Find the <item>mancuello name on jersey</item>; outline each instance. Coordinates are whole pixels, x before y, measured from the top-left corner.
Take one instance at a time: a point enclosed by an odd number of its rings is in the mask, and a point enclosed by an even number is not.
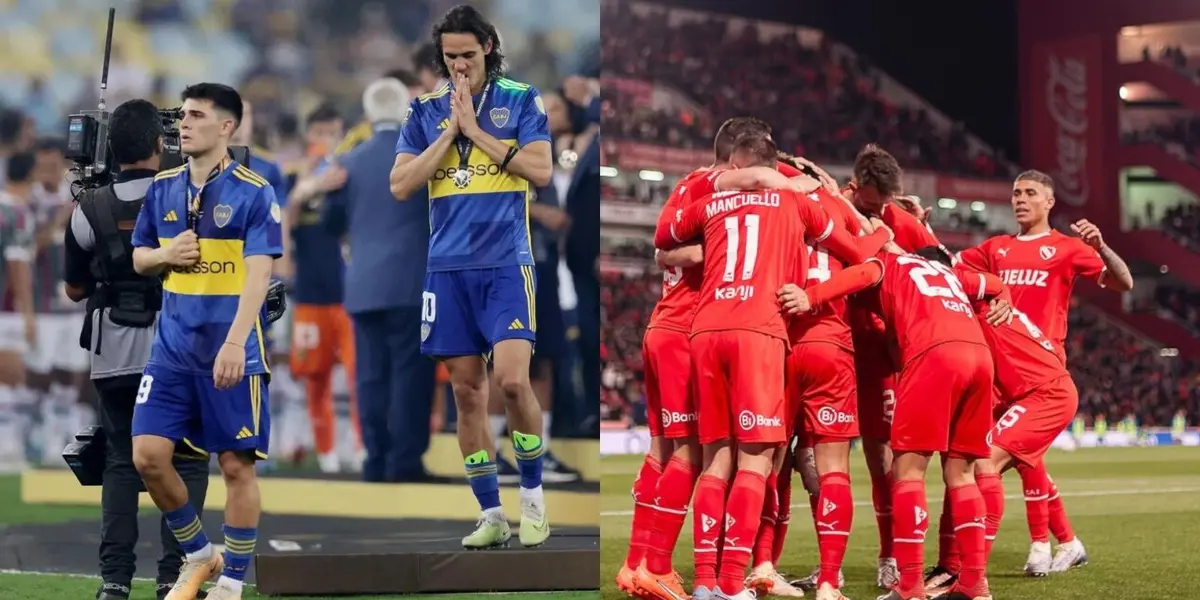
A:
[[[732,211],[744,206],[762,206],[779,208],[782,196],[776,192],[765,192],[761,193],[755,192],[732,191],[730,192],[720,192],[713,195],[711,200],[706,206],[706,216],[710,218],[726,212]]]

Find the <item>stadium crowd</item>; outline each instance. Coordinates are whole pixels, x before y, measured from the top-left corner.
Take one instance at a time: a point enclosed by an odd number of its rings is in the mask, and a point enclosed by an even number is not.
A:
[[[745,28],[738,36],[728,33],[725,21],[715,18],[698,18],[670,24],[663,14],[630,10],[628,2],[604,0],[602,18],[621,22],[623,36],[607,36],[602,40],[607,76],[649,81],[678,91],[702,109],[675,107],[647,107],[637,95],[605,80],[604,122],[611,138],[662,144],[682,148],[709,146],[717,124],[734,115],[756,116],[771,121],[778,106],[789,106],[789,114],[802,117],[773,125],[780,148],[816,160],[849,162],[857,149],[870,141],[886,148],[912,168],[934,170],[941,173],[992,177],[1014,175],[1005,157],[971,152],[963,127],[940,128],[923,109],[898,105],[880,93],[881,73],[862,57],[843,52],[825,35],[814,45],[802,44],[796,35],[781,35],[764,42],[753,28]],[[741,68],[748,63],[758,65],[755,69]]]
[[[234,84],[253,108],[252,154],[278,164],[284,173],[307,172],[314,165],[314,143],[304,135],[311,123],[337,121],[348,137],[370,135],[370,124],[360,120],[364,85],[387,74],[400,74],[411,90],[428,91],[439,82],[420,62],[438,58],[428,43],[430,21],[456,2],[415,3],[421,8],[360,0],[310,3],[302,14],[270,0],[202,1],[156,0],[130,3],[137,11],[118,12],[117,37],[106,99],[109,109],[131,98],[147,98],[162,108],[180,105],[179,91],[202,76]],[[97,106],[99,62],[90,58],[77,69],[60,68],[79,48],[60,42],[72,31],[87,43],[92,58],[97,42],[90,19],[103,24],[101,13],[90,9],[69,19],[58,13],[41,13],[41,3],[19,1],[0,8],[0,20],[58,20],[62,25],[38,33],[49,50],[45,60],[20,67],[0,59],[0,80],[15,83],[0,93],[0,212],[1,235],[28,232],[33,252],[34,315],[22,327],[32,346],[60,356],[37,370],[0,346],[0,370],[22,372],[20,386],[0,388],[0,468],[20,468],[24,460],[62,467],[58,453],[74,432],[93,422],[95,393],[88,381],[88,353],[76,346],[85,305],[70,301],[62,291],[63,231],[74,207],[61,135],[65,132],[66,114]],[[551,112],[551,98],[562,98],[555,145],[563,153],[595,133],[595,126],[588,117],[587,90],[595,89],[598,66],[597,41],[582,36],[578,17],[542,24],[533,13],[538,6],[484,1],[471,3],[494,12],[499,29],[512,32],[506,47],[511,76],[539,87]],[[272,382],[272,410],[287,412],[275,422],[289,437],[275,454],[300,461],[311,457],[313,440],[301,385],[288,376],[285,366],[290,336],[282,335],[274,342],[277,364]],[[571,417],[554,426],[556,436],[586,436],[594,425],[594,406],[568,376],[554,389],[555,404]],[[454,427],[452,394],[438,390],[431,430],[448,431]],[[37,160],[28,182],[7,177],[11,157],[30,154]],[[575,161],[555,161],[558,202],[565,205]],[[10,270],[4,271],[3,312],[18,320]],[[213,33],[189,50],[169,38],[198,39],[189,29],[202,29]],[[560,248],[566,245],[565,236],[538,232],[535,239]],[[559,359],[578,369],[574,344]],[[354,384],[334,378],[339,398]],[[574,322],[561,333],[572,341],[579,336]],[[194,57],[200,64],[185,64],[167,59]],[[340,422],[346,422],[345,402],[338,402]],[[29,183],[30,194],[13,195]],[[28,204],[29,212],[6,208]],[[575,303],[573,289],[563,294]],[[321,146],[328,157],[334,148]]]

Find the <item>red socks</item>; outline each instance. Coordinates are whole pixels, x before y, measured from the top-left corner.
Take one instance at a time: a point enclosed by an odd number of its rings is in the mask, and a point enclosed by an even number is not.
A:
[[[718,584],[723,592],[730,596],[739,593],[744,589],[744,582],[751,558],[752,546],[761,519],[767,482],[765,476],[751,471],[739,470],[735,476],[728,498],[725,535],[720,560],[720,570]]]
[[[984,500],[977,484],[968,484],[950,489],[948,493],[951,509],[952,528],[961,560],[961,569],[957,571],[959,576],[957,586],[972,596],[978,595],[979,586],[983,584],[986,565],[984,548],[985,544],[985,523],[987,514]]]
[[[892,502],[891,479],[887,476],[879,476],[871,475],[872,498],[878,529],[880,550],[878,558],[893,558],[892,535]]]
[[[892,514],[893,555],[897,562],[900,580],[896,589],[904,597],[924,597],[923,564],[924,543],[929,524],[924,480],[899,480],[894,482],[892,489]]]
[[[753,555],[751,564],[756,566],[765,563],[773,563],[774,541],[778,519],[779,509],[777,490],[777,476],[774,472],[766,476],[766,486],[762,513],[753,551]]]
[[[634,482],[632,492],[634,503],[630,544],[625,564],[629,569],[636,569],[645,557],[647,552],[654,512],[653,506],[658,482],[663,470],[660,461],[655,457],[647,454],[637,477]]]
[[[997,474],[976,474],[977,485],[984,501],[986,511],[985,548],[985,563],[990,557],[991,549],[1004,513],[1005,505],[1004,491],[1001,476]]]
[[[717,566],[721,555],[728,483],[724,480],[708,474],[704,474],[699,477],[694,496],[693,512],[694,561],[695,565],[694,584],[698,586],[715,587],[717,583]]]
[[[836,472],[826,474],[820,477],[818,511],[816,517],[820,562],[820,570],[818,578],[818,586],[824,583],[829,583],[836,589],[838,585],[838,574],[841,569],[852,525],[854,509],[849,474]]]
[[[658,481],[657,492],[658,503],[653,516],[646,557],[646,566],[650,573],[661,575],[669,574],[672,570],[672,556],[688,511],[688,507],[696,481],[697,474],[696,467],[681,458],[673,457],[668,463]]]
[[[1049,482],[1044,463],[1039,463],[1036,467],[1018,463],[1017,469],[1021,478],[1026,508],[1027,521],[1032,542],[1049,542],[1049,510],[1047,500],[1049,496]]]
[[[953,499],[952,501],[951,490],[946,489],[944,495],[938,530],[939,534],[938,547],[938,564],[953,574],[958,574],[961,569],[961,563],[956,542]]]
[[[1066,514],[1064,505],[1057,486],[1047,473],[1048,491],[1048,505],[1049,527],[1051,532],[1060,544],[1075,540],[1075,534]]]
[[[777,485],[778,513],[773,540],[772,556],[771,561],[777,568],[782,554],[790,521],[792,493],[792,474],[793,470],[789,461],[785,465],[778,478]]]

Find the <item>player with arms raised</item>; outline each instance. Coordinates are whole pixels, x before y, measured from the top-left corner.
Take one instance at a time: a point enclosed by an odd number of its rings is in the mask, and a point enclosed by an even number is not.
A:
[[[691,331],[692,358],[699,392],[699,440],[710,463],[697,484],[694,517],[700,523],[697,553],[695,599],[728,598],[743,600],[754,597],[743,584],[763,505],[767,474],[771,471],[774,452],[782,448],[787,438],[783,389],[786,325],[773,293],[793,277],[799,261],[805,258],[802,243],[806,230],[854,263],[862,260],[854,240],[827,217],[816,203],[790,190],[768,190],[760,192],[719,192],[677,211],[676,222],[655,232],[656,248],[669,250],[702,235],[706,254],[702,288]],[[777,149],[768,137],[749,137],[737,140],[730,160],[735,167],[774,166]],[[730,441],[737,442],[737,457],[732,456]]]
[[[534,186],[549,185],[552,173],[551,149],[546,112],[537,89],[503,77],[503,57],[496,29],[471,6],[453,7],[433,29],[433,40],[443,59],[436,65],[448,82],[436,91],[414,100],[397,146],[397,157],[391,175],[391,191],[400,200],[408,199],[417,188],[428,184],[431,231],[422,316],[422,353],[441,359],[448,369],[459,415],[458,438],[469,482],[483,512],[476,531],[462,540],[465,548],[485,548],[507,544],[511,533],[500,502],[497,467],[487,418],[488,356],[492,357],[493,375],[503,392],[520,473],[521,521],[519,539],[525,547],[543,544],[550,534],[541,484],[543,445],[541,439],[542,411],[530,387],[529,372],[536,327],[534,263],[529,233],[528,206]]]
[[[1127,265],[1104,241],[1097,227],[1083,219],[1070,226],[1080,238],[1067,236],[1049,227],[1049,213],[1055,204],[1053,180],[1040,171],[1027,171],[1018,175],[1013,185],[1012,206],[1021,233],[995,236],[959,254],[959,260],[972,268],[997,275],[1011,290],[1013,305],[1042,330],[1065,359],[1065,342],[1070,297],[1076,277],[1084,277],[1114,291],[1132,290],[1133,280]],[[1025,570],[1031,576],[1044,576],[1086,563],[1086,552],[1070,526],[1059,492],[1046,472],[1044,461],[1033,464],[1018,463],[1025,497],[1028,523],[1032,542]],[[1048,535],[1051,530],[1060,543],[1058,553],[1051,559]]]

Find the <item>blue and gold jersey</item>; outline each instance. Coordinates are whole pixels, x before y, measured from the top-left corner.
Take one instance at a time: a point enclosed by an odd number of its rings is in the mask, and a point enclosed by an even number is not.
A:
[[[523,265],[533,265],[528,209],[533,187],[526,179],[500,169],[499,161],[495,161],[474,145],[467,161],[471,179],[462,188],[453,180],[461,161],[456,147],[448,151],[428,185],[431,234],[427,270],[431,272]],[[550,141],[548,122],[539,92],[531,86],[502,78],[492,81],[481,107],[482,94],[474,98],[479,126],[490,135],[510,145],[521,147],[536,141]],[[437,90],[414,100],[396,148],[397,154],[421,155],[449,124],[452,86],[445,84]]]
[[[200,250],[200,261],[189,268],[171,268],[165,274],[163,285],[163,304],[149,363],[189,373],[211,374],[215,359],[234,319],[246,276],[245,257],[257,255],[280,256],[282,252],[281,211],[272,187],[266,180],[234,161],[199,190],[190,183],[187,165],[157,174],[148,191],[133,233],[133,246],[157,248],[168,243],[188,228],[188,195],[200,196],[200,215],[196,227]],[[265,306],[245,343],[247,375],[269,373],[264,334]]]

